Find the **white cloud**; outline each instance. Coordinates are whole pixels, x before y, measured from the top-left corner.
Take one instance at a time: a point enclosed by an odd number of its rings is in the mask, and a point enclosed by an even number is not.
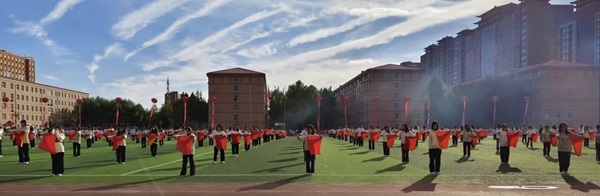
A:
[[[38,39],[46,46],[47,46],[54,55],[59,56],[70,55],[71,53],[65,48],[56,43],[55,41],[48,37],[48,35],[44,28],[44,27],[49,25],[55,22],[64,16],[68,11],[72,9],[78,4],[84,0],[61,0],[54,8],[54,9],[37,23],[29,22],[15,21],[16,27],[10,29],[11,32],[16,34],[23,33],[30,36],[34,37]],[[13,18],[12,16],[9,18]]]
[[[48,75],[46,75],[45,78],[51,80],[56,81],[60,80],[54,76]]]
[[[170,40],[174,34],[176,34],[179,30],[182,27],[189,22],[195,19],[211,14],[213,11],[229,2],[229,0],[219,0],[215,1],[210,1],[204,6],[200,9],[196,11],[183,16],[179,18],[160,34],[149,40],[144,42],[139,48],[129,53],[125,57],[126,61],[131,57],[138,53],[140,51],[146,48],[162,42]]]
[[[96,75],[95,77],[95,72],[100,68],[99,64],[101,60],[115,56],[122,55],[124,50],[123,49],[120,43],[117,42],[105,48],[104,53],[101,55],[94,55],[93,62],[88,65],[87,68],[89,72],[88,77],[92,83],[95,83]]]
[[[263,45],[246,49],[241,50],[237,52],[238,55],[243,56],[249,58],[254,58],[254,59],[272,55],[276,53],[278,49],[274,48],[274,43],[268,43]]]
[[[138,31],[144,28],[148,25],[152,23],[158,18],[170,12],[188,2],[190,0],[157,0],[149,3],[139,9],[129,13],[121,18],[117,23],[113,25],[111,29],[114,35],[123,40],[129,39],[135,35]]]

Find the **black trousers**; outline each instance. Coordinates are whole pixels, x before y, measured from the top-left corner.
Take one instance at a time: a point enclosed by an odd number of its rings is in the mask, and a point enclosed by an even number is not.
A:
[[[259,138],[257,142],[258,142],[258,145],[261,145],[262,138],[263,137]]]
[[[159,145],[162,146],[164,145],[164,139],[160,139],[162,140],[159,140]]]
[[[260,140],[256,139],[253,139],[252,142],[252,146],[256,147],[257,146],[259,142],[258,141]]]
[[[232,154],[234,155],[238,155],[239,153],[239,144],[233,144],[232,142]]]
[[[209,141],[209,145],[212,146],[214,145],[214,140],[212,139],[208,139]]]
[[[88,149],[92,147],[92,144],[93,140],[91,139],[86,139],[87,149],[88,147]]]
[[[531,138],[528,138],[526,143],[526,147],[534,148],[533,147],[533,142]]]
[[[499,151],[499,139],[496,139],[496,150]]]
[[[459,145],[458,144],[458,136],[457,138],[454,134],[454,136],[452,136],[452,144],[455,146]]]
[[[362,147],[364,144],[364,140],[361,139],[363,138],[359,139],[358,144],[359,147]]]
[[[549,142],[543,142],[543,154],[544,156],[548,156],[550,155],[551,143]]]
[[[585,138],[584,141],[584,145],[583,143],[584,147],[589,147],[589,143],[590,139],[589,138]]]
[[[500,154],[501,162],[504,163],[508,163],[509,161],[510,151],[510,147],[500,147]]]
[[[124,163],[126,160],[126,146],[119,146],[116,150],[116,154],[117,162],[120,163]]]
[[[251,146],[252,145],[244,145],[245,149],[245,151],[249,151]]]
[[[19,160],[20,163],[28,162],[30,161],[29,152],[29,144],[23,144],[22,146],[18,148],[18,152]]]
[[[141,140],[141,142],[142,148],[146,148],[147,147],[147,143],[146,139],[147,141],[146,137],[142,137]]]
[[[198,145],[199,147],[203,147],[204,145],[204,139],[202,139],[198,141]]]
[[[349,140],[350,143],[354,143],[354,138],[355,137],[351,136],[350,135]]]
[[[187,171],[187,165],[189,161],[190,169],[190,176],[196,175],[195,174],[195,170],[194,155],[182,155],[183,162],[182,163],[182,169],[180,173],[181,176],[186,175]]]
[[[73,149],[73,155],[74,157],[79,156],[80,156],[80,150],[81,146],[80,143],[74,143],[76,142],[72,143]]]
[[[217,149],[216,145],[214,148],[214,152],[213,161],[215,161],[216,163],[217,159],[217,154],[220,153],[220,161],[223,162],[225,161],[225,154],[223,149]]]
[[[383,153],[385,156],[389,156],[390,152],[390,150],[387,144],[387,142],[383,142]]]
[[[12,142],[13,146],[16,146],[16,140],[13,139]]]
[[[159,146],[155,143],[152,143],[150,147],[151,154],[153,157],[157,155],[157,146]]]
[[[2,141],[4,140],[0,139],[0,155],[3,155],[2,150]],[[1,136],[0,135],[0,137],[1,137]]]
[[[429,158],[430,160],[429,164],[429,168],[430,172],[440,172],[441,160],[441,153],[442,153],[441,149],[429,149]]]
[[[559,150],[558,154],[559,168],[560,172],[567,171],[569,171],[568,170],[570,166],[571,153],[569,152],[560,152]]]
[[[370,140],[368,141],[369,143],[369,150],[374,150],[375,148],[375,142]]]
[[[304,152],[306,165],[306,173],[314,173],[315,171],[315,155],[311,155],[309,150],[305,150]]]
[[[471,154],[471,152],[472,142],[463,142],[463,156],[470,156]]]
[[[52,174],[56,175],[59,174],[63,174],[64,172],[64,152],[59,152],[53,155],[51,153],[52,169]]]
[[[34,140],[30,140],[30,146],[31,148],[35,148],[35,138]]]
[[[523,134],[522,137],[522,143],[526,143],[527,138],[527,134]]]
[[[595,142],[597,143],[595,143],[596,157],[596,159],[599,163],[600,161],[600,143]],[[0,148],[0,155],[1,153],[1,146]]]
[[[408,163],[409,161],[409,151],[407,146],[405,145],[407,144],[402,144],[401,147],[402,151],[401,154],[401,158],[403,163]]]

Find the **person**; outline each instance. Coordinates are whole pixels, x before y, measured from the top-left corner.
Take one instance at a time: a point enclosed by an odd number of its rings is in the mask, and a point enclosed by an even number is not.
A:
[[[389,127],[388,126],[384,126],[384,128],[381,134],[381,138],[383,141],[383,153],[385,157],[388,157],[390,154],[390,150],[387,143],[387,136],[395,136],[395,134],[391,132]]]
[[[248,132],[248,127],[246,126],[242,132],[241,134],[244,138],[244,147],[245,151],[250,151],[251,147],[251,134],[249,130]]]
[[[583,146],[585,147],[589,147],[590,136],[589,131],[589,127],[587,126],[585,126],[583,132],[584,142]]]
[[[306,128],[306,133],[299,136],[298,135],[298,140],[303,142],[304,152],[305,161],[306,165],[306,173],[310,175],[314,175],[315,171],[315,160],[316,156],[315,155],[311,155],[308,145],[307,139],[312,136],[323,137],[319,135],[318,135],[314,128],[314,126],[310,124],[308,124],[304,127]]]
[[[1,126],[0,129],[0,158],[4,157],[3,156],[2,149],[2,145],[4,133],[4,130]]]
[[[526,147],[530,147],[528,148],[533,149],[533,142],[532,138],[535,133],[536,135],[536,131],[537,130],[533,129],[533,127],[529,126],[526,132],[527,138]]]
[[[260,137],[258,137],[260,133],[260,128],[256,126],[253,126],[253,128],[251,132],[252,140],[252,146],[255,148],[257,148],[258,144],[258,138]]]
[[[17,128],[11,131],[11,134],[19,135],[23,135],[22,138],[15,137],[14,141],[19,143],[15,143],[18,148],[18,152],[19,162],[21,164],[29,164],[30,159],[29,154],[29,134],[30,130],[27,124],[26,120],[21,120],[20,123],[20,127]]]
[[[493,135],[494,133],[493,137],[496,142],[496,153],[499,153],[499,138],[498,136],[501,132],[502,131],[501,126],[502,125],[498,124],[496,129],[494,130],[493,131]]]
[[[149,139],[148,143],[150,143],[150,149],[152,157],[156,157],[157,153],[158,141],[159,132],[158,134],[158,129],[156,126],[152,128],[149,134]],[[145,141],[144,143],[146,143]]]
[[[201,131],[197,131],[195,135],[196,135],[198,144],[198,147],[203,148],[204,144],[204,140],[206,135],[206,131],[204,130],[199,130]]]
[[[112,136],[109,136],[109,138],[116,139],[116,137],[122,137],[120,140],[120,142],[116,150],[116,155],[117,163],[120,164],[125,164],[126,158],[126,147],[127,135],[126,131],[122,128],[120,128],[116,134]],[[119,142],[119,141],[113,141],[113,143],[114,145],[114,142]]]
[[[374,135],[372,135],[379,131],[377,130],[372,126],[374,125],[371,125],[368,132],[369,133],[368,136],[369,142],[368,140],[369,149],[370,151],[374,151],[375,147]]]
[[[219,152],[220,154],[220,160],[223,165],[225,162],[225,156],[224,149],[218,149],[216,144],[215,146],[214,144],[214,151],[213,160],[213,164],[217,163],[217,156]],[[225,132],[220,124],[219,123],[216,127],[216,130],[211,134],[208,136],[212,139],[210,140],[215,140],[215,137],[218,136],[222,136],[227,137],[228,134]]]
[[[193,134],[192,128],[189,127],[185,129],[185,135],[183,134],[178,134],[174,137],[187,136],[191,137],[191,143],[192,141],[190,152],[192,153],[188,154],[183,154],[182,157],[182,168],[180,174],[180,176],[185,176],[187,172],[187,164],[189,161],[190,169],[190,176],[194,176],[195,174],[195,167],[194,158],[195,148],[196,136],[197,135]]]
[[[142,148],[146,148],[147,146],[147,138],[148,130],[144,130],[140,131],[141,136],[140,134],[141,146]]]
[[[508,164],[510,155],[510,146],[508,142],[508,129],[506,124],[502,124],[501,127],[502,131],[497,135],[499,141],[500,149],[500,153],[501,163],[504,164]]]
[[[459,132],[458,128],[459,127],[455,126],[454,127],[451,131],[452,144],[453,146],[457,146],[458,144],[458,138],[456,133]]]
[[[241,135],[242,134],[239,129],[238,125],[233,126],[235,127],[227,134],[229,135],[231,139],[232,153],[234,157],[238,157],[239,155],[239,147]]]
[[[91,149],[93,141],[93,135],[94,135],[92,130],[90,129],[84,131],[85,141],[86,139],[86,145],[87,149]]]
[[[529,134],[526,134],[527,132],[525,128],[525,125],[523,125],[521,131],[525,131],[525,134],[522,134],[522,140],[521,140],[523,144],[526,144],[527,142],[527,135]],[[514,127],[516,128],[518,127]],[[518,129],[514,129],[516,130]]]
[[[80,157],[80,153],[81,145],[80,146],[81,140],[81,129],[80,131],[78,127],[78,129],[74,130],[74,134],[73,137],[70,137],[71,143],[72,141],[73,151],[73,157]]]
[[[165,130],[161,130],[160,132],[159,130],[159,137],[158,135],[159,145],[162,146],[164,145],[164,139],[166,135],[165,134]]]
[[[408,163],[409,161],[409,149],[408,144],[406,141],[406,137],[414,137],[417,135],[413,132],[411,132],[407,124],[403,124],[402,129],[401,133],[400,131],[401,145],[401,155],[402,163]]]
[[[30,145],[31,149],[35,149],[35,142],[37,135],[37,131],[33,126],[29,126],[29,130],[30,130],[28,139],[29,137]]]
[[[548,158],[550,157],[551,141],[550,136],[555,133],[551,133],[550,128],[547,124],[542,130],[541,136],[541,140],[543,144],[543,155],[544,157]]]
[[[471,154],[471,147],[473,146],[472,141],[472,137],[476,136],[476,134],[474,133],[469,125],[465,125],[465,130],[461,133],[463,140],[463,158],[469,158]]]
[[[63,142],[65,138],[64,131],[61,129],[58,128],[54,129],[47,129],[48,134],[54,134],[56,137],[55,144],[56,154],[51,154],[52,166],[52,175],[57,176],[62,176],[64,172],[64,146]]]
[[[600,125],[597,125],[596,127],[595,136],[594,140],[595,140],[596,159],[597,163],[600,164],[600,132],[599,134],[600,129]],[[0,152],[0,158],[1,156],[1,150]]]
[[[421,133],[421,139],[425,137],[424,132],[418,129],[420,128],[418,126],[414,126],[414,127],[412,131],[416,134]],[[417,140],[415,144],[416,147],[418,147],[419,141],[418,142],[419,138],[417,138]],[[424,140],[423,141],[424,143]]]
[[[437,132],[439,128],[438,122],[434,121],[431,126],[431,131],[429,137],[429,168],[430,174],[436,174],[436,175],[440,173],[441,159],[441,154],[442,152],[439,141],[436,134],[436,130]]]
[[[357,144],[359,147],[362,147],[364,143],[364,141],[362,137],[362,133],[367,131],[364,129],[362,124],[360,124],[358,129],[356,130],[357,132],[358,141]]]
[[[557,141],[559,168],[561,175],[569,175],[568,171],[570,166],[571,153],[573,149],[572,143],[570,138],[573,137],[583,137],[581,136],[573,133],[569,131],[568,132],[568,127],[565,123],[561,123],[560,125],[559,123],[558,142]]]

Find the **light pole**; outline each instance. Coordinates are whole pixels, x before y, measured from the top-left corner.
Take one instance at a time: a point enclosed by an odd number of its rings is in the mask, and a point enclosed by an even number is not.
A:
[[[498,98],[497,96],[493,96],[492,98],[493,104],[493,117],[492,126],[493,128],[496,124],[496,109]]]

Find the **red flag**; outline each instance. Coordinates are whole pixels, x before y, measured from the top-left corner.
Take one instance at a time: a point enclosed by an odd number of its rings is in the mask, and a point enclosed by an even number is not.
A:
[[[240,134],[232,134],[231,136],[231,140],[232,144],[240,144],[240,140],[241,136]]]
[[[158,137],[159,140],[163,140],[163,139],[165,135],[164,133],[160,133]]]
[[[56,136],[53,134],[44,134],[38,146],[39,149],[47,152],[52,154],[56,154],[56,150],[55,146]]]
[[[421,140],[423,133],[419,131],[417,131],[416,134],[416,138],[417,140]]]
[[[396,135],[387,135],[387,144],[388,148],[393,148],[395,139],[396,139]]]
[[[14,133],[10,133],[9,136],[10,140],[14,140],[15,138],[15,134]]]
[[[123,136],[114,136],[113,138],[112,136],[113,148],[111,149],[116,150],[118,148],[123,141]]]
[[[380,132],[376,131],[374,132],[370,132],[370,137],[371,135],[370,141],[376,142],[379,138],[380,136]]]
[[[250,145],[251,143],[251,136],[249,135],[244,135],[244,139],[245,145]]]
[[[415,148],[417,140],[417,137],[409,136],[411,137],[405,137],[404,145],[405,143],[405,148],[408,148],[409,151],[413,151]]]
[[[268,87],[267,90],[267,95],[268,101],[271,101],[272,98],[270,89]]]
[[[91,134],[87,133],[85,135],[84,133],[84,138],[87,139],[91,139]]]
[[[479,139],[480,138],[476,135],[477,136],[472,136],[471,139],[474,146],[478,145]]]
[[[449,137],[450,139],[451,132],[449,131],[436,131],[435,133],[439,143],[439,147],[442,149],[448,149]]]
[[[194,137],[190,136],[184,135],[186,136],[178,136],[177,139],[177,145],[176,149],[184,155],[188,155],[192,154],[192,147],[193,141],[192,143],[193,138]]]
[[[423,133],[424,140],[425,139],[427,139],[429,134],[430,133],[427,132]]]
[[[557,135],[553,133],[554,134],[550,134],[550,139],[552,146],[556,147],[557,145],[557,139],[558,141]]]
[[[154,142],[157,138],[159,136],[155,133],[150,133],[148,137],[147,145],[149,146],[154,143]]]
[[[143,137],[143,133],[139,132],[141,133],[137,133],[136,136],[137,139],[141,139]]]
[[[531,137],[533,142],[536,143],[537,143],[539,134],[537,133],[534,134],[533,133]]]
[[[309,150],[311,155],[321,155],[320,150],[321,146],[322,138],[321,136],[308,136],[306,140],[307,144]]]
[[[198,135],[197,140],[200,141],[204,139],[205,137],[205,133],[203,132],[199,132]]]
[[[461,131],[457,131],[455,134],[455,137],[460,139],[461,135]]]
[[[70,141],[72,142],[77,138],[75,138],[77,134],[77,132],[75,131],[74,131],[67,133],[68,136]]]
[[[480,130],[476,132],[477,136],[480,138],[488,137],[487,136],[487,132],[483,130]]]
[[[17,146],[22,147],[24,143],[25,139],[26,141],[25,132],[21,131],[15,131],[13,132],[14,134],[14,139]]]
[[[594,141],[595,139],[595,132],[588,132],[589,134],[590,140]]]
[[[518,142],[518,141],[521,136],[521,132],[507,132],[507,138],[508,146],[515,147],[516,149]]]
[[[578,157],[581,156],[582,150],[582,146],[584,139],[583,137],[579,136],[571,136],[570,139],[572,143],[573,147],[573,149]]]
[[[214,139],[217,149],[219,149],[226,150],[227,148],[227,136],[223,136],[219,135],[217,136],[215,136]]]
[[[367,138],[367,134],[369,133],[366,132],[361,132],[360,135],[361,133],[361,138],[363,141]]]
[[[35,136],[33,132],[30,132],[28,135],[28,139],[31,141],[35,139]]]

